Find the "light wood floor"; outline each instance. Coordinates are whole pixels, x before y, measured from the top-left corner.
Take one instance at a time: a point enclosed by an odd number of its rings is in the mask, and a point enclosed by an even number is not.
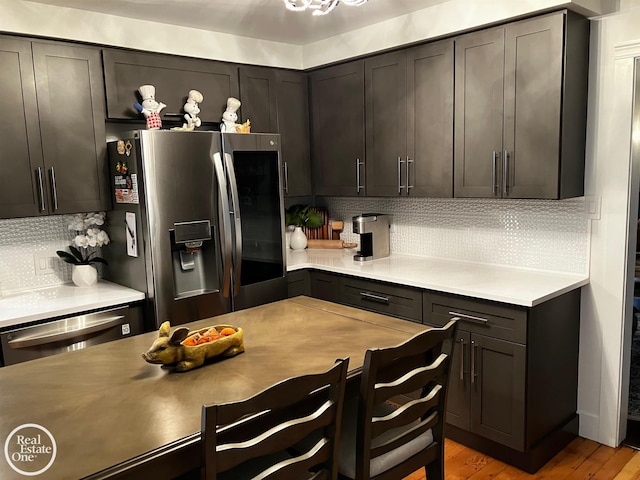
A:
[[[461,480],[465,479],[476,480],[520,480],[524,479],[555,480],[623,480],[640,479],[640,452],[625,446],[613,448],[582,438],[577,438],[553,458],[535,474],[531,475],[485,455],[477,452],[450,440],[446,440],[445,449],[445,464],[446,480]],[[425,480],[424,468],[403,480]]]

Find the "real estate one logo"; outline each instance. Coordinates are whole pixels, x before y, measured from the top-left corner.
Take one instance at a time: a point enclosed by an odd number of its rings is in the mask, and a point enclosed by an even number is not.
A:
[[[10,433],[5,442],[4,452],[7,461],[11,468],[21,475],[30,476],[35,476],[44,472],[49,469],[55,460],[57,449],[55,440],[52,434],[45,428],[37,424],[30,423],[21,425],[17,427]]]

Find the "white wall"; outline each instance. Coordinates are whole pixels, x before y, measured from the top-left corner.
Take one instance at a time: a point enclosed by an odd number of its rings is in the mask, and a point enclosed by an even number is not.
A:
[[[303,46],[303,58],[305,68],[326,64],[336,60],[338,52],[341,58],[348,58],[383,50],[392,46],[401,45],[442,37],[515,18],[568,6],[586,15],[606,12],[600,0],[559,1],[553,0],[512,0],[492,1],[448,0],[408,15],[404,15],[378,24]]]
[[[431,7],[378,24],[302,47],[277,42],[257,41],[251,38],[114,16],[20,0],[0,0],[0,31],[83,41],[100,44],[234,62],[303,69],[414,42],[438,37],[528,14],[567,6],[591,14],[603,12],[602,0],[493,0],[489,1],[467,0],[448,0]],[[274,0],[274,8],[284,8],[279,0]]]
[[[581,417],[580,434],[611,446],[618,445],[624,438],[626,430],[626,405],[628,382],[632,275],[629,280],[629,268],[634,259],[628,257],[628,244],[635,239],[635,233],[629,236],[630,217],[636,218],[638,192],[636,178],[632,177],[630,155],[632,73],[630,51],[622,48],[626,42],[640,41],[640,1],[624,2],[626,11],[592,20],[590,87],[586,176],[586,193],[601,197],[601,220],[592,221],[590,273],[590,284],[583,289],[580,351],[579,410]],[[636,186],[632,193],[632,179]]]

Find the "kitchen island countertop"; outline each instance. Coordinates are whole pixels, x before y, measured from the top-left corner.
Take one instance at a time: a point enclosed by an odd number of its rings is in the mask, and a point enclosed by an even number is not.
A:
[[[72,284],[64,284],[43,288],[6,293],[0,300],[0,328],[5,328],[32,322],[84,312],[92,310],[113,307],[143,300],[145,293],[107,281],[101,280],[95,285],[90,287],[78,287]]]
[[[427,257],[393,254],[388,257],[362,262],[353,261],[354,249],[309,249],[298,251],[287,249],[287,268],[289,272],[304,269],[313,269],[393,283],[425,289],[528,307],[532,307],[589,283],[589,275],[570,274]]]

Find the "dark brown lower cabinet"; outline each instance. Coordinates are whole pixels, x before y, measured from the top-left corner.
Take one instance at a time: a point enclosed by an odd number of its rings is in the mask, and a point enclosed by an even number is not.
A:
[[[580,315],[580,288],[531,307],[527,307],[438,292],[362,278],[312,270],[289,273],[289,294],[303,291],[312,297],[343,304],[434,326],[443,326],[454,317],[459,317],[448,389],[445,435],[454,440],[530,473],[537,471],[576,436],[578,431],[577,394]]]
[[[288,298],[291,298],[302,295],[311,296],[310,285],[310,273],[306,270],[298,270],[298,271],[287,272]]]
[[[452,317],[459,317],[447,402],[446,435],[453,439],[528,472],[535,472],[576,436],[578,427],[577,396],[580,290],[575,290],[530,308],[432,292],[424,292],[424,323],[439,326],[446,324]]]
[[[449,398],[447,412],[447,422],[467,431],[472,431],[497,442],[520,450],[524,449],[524,437],[523,433],[525,413],[524,397],[525,359],[526,347],[522,345],[468,332],[461,329],[457,332],[449,389]]]
[[[319,271],[311,271],[310,276],[310,291],[312,297],[336,303],[340,301],[340,296],[339,294],[340,288],[339,284],[341,276],[333,274]]]

